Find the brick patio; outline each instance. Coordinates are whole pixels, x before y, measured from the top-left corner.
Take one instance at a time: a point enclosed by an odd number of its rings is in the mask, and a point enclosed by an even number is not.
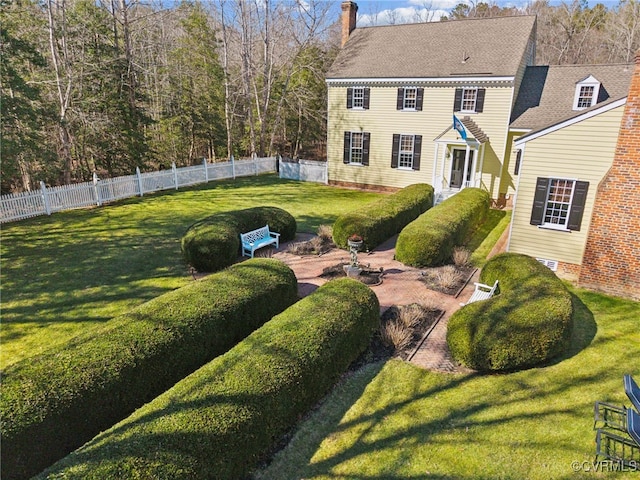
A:
[[[474,272],[466,286],[457,297],[429,290],[421,280],[421,270],[404,265],[394,259],[396,236],[370,252],[358,254],[358,259],[361,264],[370,264],[371,268],[384,268],[383,284],[371,287],[376,294],[380,303],[381,313],[393,305],[404,305],[414,303],[433,304],[445,312],[408,361],[420,367],[440,372],[457,373],[470,372],[455,363],[450,356],[446,343],[446,326],[448,318],[470,297],[474,289],[473,282],[477,281],[479,271]],[[328,280],[320,277],[324,269],[349,260],[349,253],[338,248],[320,256],[298,256],[287,252],[288,243],[284,243],[272,256],[283,261],[293,269],[298,280],[300,296],[306,296]],[[490,255],[503,250],[506,238],[504,234]],[[310,239],[312,235],[298,234],[292,242],[298,242]]]

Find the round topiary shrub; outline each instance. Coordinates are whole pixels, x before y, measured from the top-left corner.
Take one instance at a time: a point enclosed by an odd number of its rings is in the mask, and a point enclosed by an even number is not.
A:
[[[29,478],[126,416],[217,356],[227,351],[254,330],[297,301],[297,280],[292,270],[282,262],[272,259],[253,259],[160,296],[58,347],[10,366],[4,371],[0,393],[2,478]]]
[[[379,305],[375,294],[359,281],[341,278],[326,284],[273,319],[225,354],[206,365],[111,429],[105,432],[37,477],[95,480],[115,478],[174,478],[197,479],[214,478],[218,480],[248,478],[251,471],[280,440],[331,388],[350,364],[367,346],[379,323]]]
[[[490,196],[486,191],[476,188],[466,188],[428,211],[409,224],[400,232],[396,245],[396,259],[405,264],[417,267],[423,267],[441,265],[450,259],[455,247],[463,244],[472,233],[483,223],[490,208]]]
[[[271,231],[280,233],[280,242],[292,240],[296,233],[296,222],[294,217],[285,210],[275,207],[256,207],[247,209],[219,213],[202,219],[190,226],[181,241],[181,248],[186,262],[198,271],[203,272],[213,272],[226,267],[234,263],[240,254],[240,234],[268,225]]]
[[[519,254],[508,253],[495,256],[485,265],[480,277],[481,283],[492,284],[498,279],[500,295],[464,306],[450,317],[447,329],[447,343],[454,358],[463,365],[481,371],[511,371],[538,365],[559,355],[569,347],[573,321],[573,310],[571,294],[552,271],[531,257]]]
[[[342,248],[347,248],[347,240],[351,235],[356,234],[362,237],[366,248],[371,250],[401,231],[403,227],[433,206],[433,186],[426,184],[413,184],[395,193],[363,207],[353,212],[340,216],[333,225],[333,239],[335,244]]]

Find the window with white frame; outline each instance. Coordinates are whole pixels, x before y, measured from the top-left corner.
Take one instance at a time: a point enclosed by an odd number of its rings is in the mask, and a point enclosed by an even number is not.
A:
[[[354,87],[353,90],[352,105],[354,109],[357,108],[364,108],[364,101],[365,91],[364,87]]]
[[[398,165],[399,168],[413,168],[414,148],[414,135],[401,135],[400,138]]]
[[[476,108],[477,92],[478,92],[477,88],[463,88],[462,96],[462,100],[461,111],[464,112],[475,112]]]
[[[408,110],[415,110],[417,103],[417,88],[413,87],[409,87],[404,89],[403,109]]]
[[[557,226],[566,227],[575,182],[574,180],[554,179],[550,179],[547,200],[544,215],[543,224]]]
[[[576,84],[576,88],[573,106],[573,110],[582,110],[590,107],[596,105],[600,90],[600,82],[592,76],[590,76]]]
[[[536,186],[530,224],[546,228],[561,230],[569,230],[580,231],[588,190],[589,182],[569,179],[537,177]]]
[[[460,88],[455,88],[454,105],[453,112],[476,113],[482,113],[484,106],[486,92],[486,88],[476,87],[464,87]]]
[[[363,156],[363,132],[351,132],[351,142],[350,163],[362,164]]]

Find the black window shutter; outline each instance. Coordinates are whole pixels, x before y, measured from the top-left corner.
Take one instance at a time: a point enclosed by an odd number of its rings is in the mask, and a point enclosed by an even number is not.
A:
[[[424,88],[419,88],[417,89],[416,100],[416,110],[418,111],[422,111],[423,107]]]
[[[362,163],[363,165],[368,166],[369,164],[369,155],[370,137],[370,133],[368,132],[364,132],[363,135],[363,142]]]
[[[348,164],[350,163],[351,141],[351,132],[344,132],[344,144],[343,159],[343,163]]]
[[[476,105],[475,111],[480,114],[483,110],[484,103],[485,99],[485,95],[486,89],[484,88],[478,88],[477,90]]]
[[[459,111],[461,110],[462,100],[462,92],[463,92],[462,88],[456,88],[455,92],[454,101],[454,109],[453,107],[454,112]]]
[[[369,109],[370,101],[370,88],[365,88],[364,91],[364,103],[363,108],[365,109]]]
[[[548,192],[549,178],[538,177],[537,180],[532,211],[531,214],[530,225],[543,225],[544,214]]]
[[[347,109],[352,109],[353,107],[353,89],[352,87],[348,87],[347,90]]]
[[[579,231],[580,229],[588,190],[589,182],[581,181],[576,181],[573,196],[571,207],[567,224],[567,229],[575,231]]]
[[[398,88],[397,95],[397,110],[403,110],[404,104],[404,88]]]
[[[398,168],[399,147],[400,143],[400,135],[398,134],[393,134],[392,155],[391,164],[391,168]]]
[[[414,145],[413,166],[413,170],[420,170],[421,151],[422,139],[422,135],[414,135]]]
[[[519,148],[516,152],[515,166],[514,169],[514,175],[519,175],[519,172],[521,164],[522,150],[520,149]]]

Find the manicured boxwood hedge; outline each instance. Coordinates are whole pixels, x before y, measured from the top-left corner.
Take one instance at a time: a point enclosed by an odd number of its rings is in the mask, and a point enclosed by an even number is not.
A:
[[[455,247],[463,244],[468,237],[483,223],[490,208],[490,196],[486,191],[476,188],[467,188],[449,198],[425,213],[409,224],[401,231],[396,244],[396,259],[405,264],[417,267],[435,266],[445,263],[450,259]]]
[[[99,436],[43,473],[37,478],[96,479],[128,478],[197,479],[244,479],[287,431],[327,393],[347,367],[367,346],[379,322],[379,305],[375,294],[365,285],[350,279],[339,279],[326,284],[273,319],[225,354],[200,369],[114,427]]]
[[[275,207],[256,207],[247,209],[224,212],[207,217],[190,226],[181,241],[181,248],[186,261],[198,271],[203,272],[213,272],[226,267],[234,263],[240,254],[240,234],[268,225],[272,231],[280,233],[280,242],[292,240],[296,233],[296,222],[294,217],[285,210]]]
[[[374,248],[401,231],[407,224],[432,207],[433,203],[433,187],[427,184],[413,184],[393,194],[376,201],[348,214],[340,216],[333,225],[333,238],[335,245],[346,249],[348,237],[354,234],[360,235],[364,239],[365,247],[370,250]]]
[[[4,373],[0,394],[0,410],[2,417],[2,479],[26,478],[37,473],[128,415],[215,357],[225,352],[250,333],[297,300],[297,281],[291,269],[281,262],[271,259],[254,259],[237,265],[154,299],[62,346],[9,367]]]
[[[498,279],[500,294],[488,300],[467,305],[452,315],[448,323],[447,341],[452,354],[457,361],[469,367],[482,371],[510,371],[534,366],[560,355],[569,345],[573,322],[572,295],[552,271],[534,259],[525,255],[508,253],[499,255],[488,261],[481,273],[480,281],[491,285]]]

